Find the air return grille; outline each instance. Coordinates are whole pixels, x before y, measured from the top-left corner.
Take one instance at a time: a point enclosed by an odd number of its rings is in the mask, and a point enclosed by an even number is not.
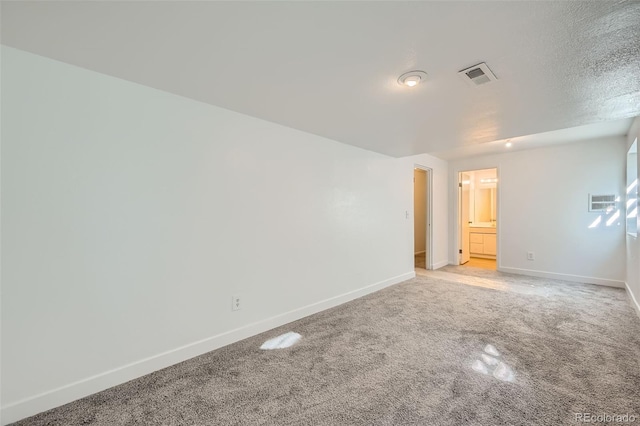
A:
[[[493,73],[488,67],[485,63],[480,63],[469,68],[459,71],[459,76],[466,82],[472,86],[478,86],[486,84],[497,79]]]
[[[616,195],[593,195],[589,194],[589,212],[609,212],[616,208]]]

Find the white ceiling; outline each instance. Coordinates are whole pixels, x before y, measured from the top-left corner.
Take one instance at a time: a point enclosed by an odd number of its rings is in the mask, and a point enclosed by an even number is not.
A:
[[[489,142],[587,125],[590,130],[606,135],[627,133],[629,120],[612,125],[608,122],[640,115],[640,1],[402,2],[263,2],[158,2],[2,2],[2,43],[55,59],[389,155],[400,156],[429,152],[452,158],[505,149],[502,144]],[[456,75],[459,70],[486,61],[499,81],[480,87],[469,87]],[[428,82],[412,89],[397,85],[398,75],[416,68],[429,74]]]
[[[564,129],[517,137],[477,144],[460,146],[433,153],[437,157],[447,160],[453,160],[473,156],[478,156],[539,148],[552,145],[564,144],[599,138],[604,138],[622,135],[626,134],[632,125],[633,119],[629,118],[591,124]],[[511,146],[507,147],[506,142],[511,142]]]

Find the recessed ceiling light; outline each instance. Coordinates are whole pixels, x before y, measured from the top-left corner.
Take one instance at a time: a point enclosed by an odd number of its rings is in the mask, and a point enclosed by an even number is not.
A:
[[[422,81],[426,79],[427,75],[425,71],[414,70],[416,71],[412,71],[402,74],[398,79],[398,83],[409,87],[413,87],[417,85]]]
[[[504,145],[508,148],[512,147],[512,143],[510,141],[506,141],[508,142]]]

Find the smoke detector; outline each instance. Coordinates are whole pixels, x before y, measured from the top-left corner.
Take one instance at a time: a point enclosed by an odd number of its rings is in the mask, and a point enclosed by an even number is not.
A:
[[[495,76],[485,63],[481,63],[460,71],[459,70],[458,75],[466,82],[472,86],[478,86],[486,84],[498,80]]]

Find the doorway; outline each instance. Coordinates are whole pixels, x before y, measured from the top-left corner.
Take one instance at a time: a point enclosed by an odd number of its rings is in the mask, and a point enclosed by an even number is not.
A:
[[[433,269],[432,256],[431,229],[431,185],[432,181],[431,176],[432,170],[428,168],[417,165],[414,168],[414,229],[414,268],[418,270],[422,269],[425,270]]]
[[[458,242],[459,264],[465,266],[496,270],[498,223],[498,201],[497,197],[498,191],[498,185],[497,168],[464,171],[459,173],[458,192]]]

